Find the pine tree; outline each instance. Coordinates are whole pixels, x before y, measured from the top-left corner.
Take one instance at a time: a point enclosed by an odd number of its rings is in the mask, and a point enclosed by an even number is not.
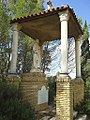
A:
[[[9,33],[10,23],[9,25],[10,21],[10,18],[8,14],[8,12],[7,3],[4,1],[3,0],[0,4],[0,77],[1,81],[3,79],[5,79],[5,75],[7,72],[9,67],[10,59],[11,48],[9,44],[10,43],[9,40]]]
[[[85,82],[85,95],[84,106],[83,104],[84,108],[84,112],[87,112],[85,113],[90,114],[90,101],[89,103],[90,99],[90,58],[89,43],[89,39],[88,41],[89,37],[89,33],[88,30],[89,28],[86,21],[85,20],[84,27],[84,32],[82,37],[82,41],[81,50],[82,50],[81,55],[81,61],[82,59],[81,66],[82,78]]]
[[[86,21],[85,20],[84,27],[84,33],[82,37],[82,43],[81,50],[82,48],[81,58],[82,62],[81,64],[82,70],[81,68],[82,72],[82,77],[84,81],[87,81],[88,77],[90,80],[90,71],[89,73],[90,69],[90,66],[88,62],[90,57],[89,54],[89,42],[88,38],[89,38],[88,26]]]
[[[36,13],[41,12],[43,10],[43,6],[44,0],[10,0],[8,3],[9,8],[11,12],[10,13],[13,19],[14,18],[21,17]]]
[[[49,44],[48,40],[47,42],[44,43],[43,48],[42,55],[41,68],[44,74],[46,72],[44,71],[49,71],[50,70],[48,66],[49,65],[51,61],[50,52],[48,48]]]

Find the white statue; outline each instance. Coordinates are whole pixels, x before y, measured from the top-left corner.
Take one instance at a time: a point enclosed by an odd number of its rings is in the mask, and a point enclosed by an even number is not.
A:
[[[33,65],[34,69],[40,69],[41,63],[41,49],[39,45],[39,40],[36,40],[34,45],[33,48]]]

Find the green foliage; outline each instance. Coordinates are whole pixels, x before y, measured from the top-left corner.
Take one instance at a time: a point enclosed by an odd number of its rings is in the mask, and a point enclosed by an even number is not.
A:
[[[9,23],[10,19],[8,15],[8,10],[6,6],[6,3],[4,2],[3,1],[1,5],[0,3],[0,43],[1,41],[4,45],[4,43],[7,39],[9,31],[8,33],[8,31],[10,24]]]
[[[8,16],[9,11],[7,7],[7,5],[5,1],[2,1],[1,5],[0,3],[0,66],[1,64],[0,69],[0,79],[5,79],[6,74],[5,76],[6,72],[7,73],[9,66],[10,60],[11,46],[9,46],[9,41],[11,42],[11,40],[9,40],[9,34],[10,24],[10,19],[9,14]]]
[[[79,112],[77,113],[79,114],[85,114],[89,116],[90,114],[90,89],[89,87],[89,92],[88,94],[88,89],[85,93],[85,99],[79,104],[73,109]]]
[[[53,104],[55,100],[56,94],[56,81],[55,83],[56,79],[56,76],[52,77],[49,77],[47,78],[48,80],[49,94],[49,104]]]
[[[84,33],[82,37],[82,41],[83,41],[81,48],[82,49],[81,60],[82,60],[81,63],[82,73],[82,77],[84,81],[87,81],[87,79],[90,80],[90,71],[89,73],[90,69],[90,65],[88,64],[90,64],[89,60],[90,62],[89,58],[90,60],[89,51],[89,42],[88,37],[89,39],[89,34],[88,30],[89,28],[86,21],[85,20],[84,27]]]
[[[90,114],[90,86],[89,88],[90,84],[90,59],[89,44],[89,39],[88,41],[89,35],[89,31],[88,33],[89,29],[89,24],[88,26],[86,21],[85,20],[84,27],[83,33],[84,31],[84,33],[82,37],[82,42],[81,51],[82,49],[81,54],[81,66],[82,78],[85,82],[85,94],[84,101],[78,106],[75,108],[80,112],[84,112],[82,113]]]
[[[86,20],[84,23],[83,34],[82,39],[83,41],[89,38],[89,24],[88,26]]]
[[[4,80],[5,78],[4,72],[5,74],[6,71],[7,66],[6,68],[7,65],[7,56],[6,58],[5,54],[2,54],[4,53],[0,51],[0,80]]]
[[[49,70],[48,66],[51,61],[51,59],[50,52],[48,48],[49,42],[45,42],[44,45],[42,56],[42,60],[41,67],[43,71],[44,74],[46,72],[44,71],[49,71]]]
[[[82,24],[82,19],[81,16],[78,20],[79,23],[82,27],[83,22]]]
[[[38,0],[15,0],[17,1],[10,0],[12,1],[8,2],[8,5],[11,12],[10,13],[13,18],[21,17],[26,16],[30,14],[37,13],[35,12],[40,12],[43,8],[43,2],[45,1],[41,0],[42,1]]]
[[[20,98],[19,92],[18,92],[17,88],[13,85],[8,84],[6,81],[0,81],[0,120],[35,120],[34,110],[31,108],[30,104],[22,102]]]
[[[23,35],[21,35],[21,39],[19,41],[19,45],[18,49],[19,47],[18,57],[17,70],[20,74],[21,73],[24,72],[22,73],[30,72],[32,66],[33,56],[33,46],[34,42],[33,39],[30,38],[30,37]],[[20,71],[21,66],[22,68]]]

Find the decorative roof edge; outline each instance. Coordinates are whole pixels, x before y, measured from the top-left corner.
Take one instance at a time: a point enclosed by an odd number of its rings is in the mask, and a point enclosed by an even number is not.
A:
[[[66,6],[62,6],[60,7],[54,8],[40,12],[41,13],[37,13],[26,16],[14,19],[10,21],[10,24],[17,23],[15,22],[20,23],[27,22],[29,19],[30,21],[38,18],[38,17],[42,17],[46,16],[51,13],[55,14],[56,13],[60,11],[61,12],[65,10],[69,10],[72,14],[76,22],[80,29],[82,35],[83,33],[83,31],[81,25],[79,23],[75,13],[74,12],[73,8],[72,8],[68,5],[64,5]]]
[[[41,13],[37,13],[26,16],[14,19],[10,21],[11,24],[17,22],[18,22],[18,23],[23,21],[25,19],[31,19],[32,17],[36,17],[42,15],[44,15],[50,13],[61,11],[71,8],[67,5],[66,6],[62,6],[60,7],[54,8],[40,12]]]

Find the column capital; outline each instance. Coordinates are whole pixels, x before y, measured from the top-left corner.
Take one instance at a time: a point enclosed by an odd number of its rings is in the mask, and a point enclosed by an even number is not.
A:
[[[80,35],[76,37],[75,40],[77,41],[81,41],[82,37],[82,35]]]
[[[69,20],[69,16],[68,11],[67,12],[59,13],[58,12],[61,23],[63,21],[68,21]]]
[[[13,29],[13,31],[19,31],[20,30],[22,26],[20,24],[16,23],[14,23],[13,25],[12,23]]]
[[[36,39],[35,43],[39,45],[39,41],[40,40]]]

